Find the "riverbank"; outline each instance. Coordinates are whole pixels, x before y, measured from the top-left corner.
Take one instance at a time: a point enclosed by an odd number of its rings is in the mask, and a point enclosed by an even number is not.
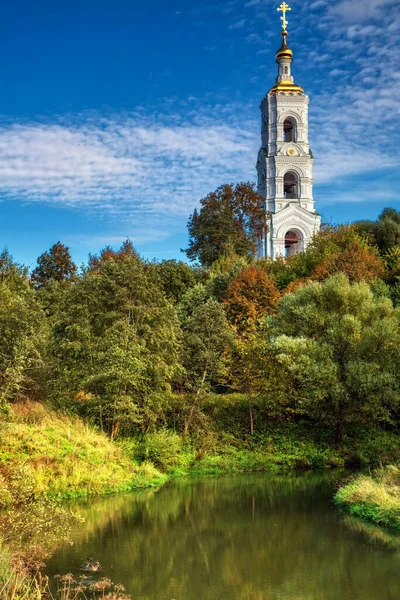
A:
[[[351,514],[361,519],[369,521],[378,525],[400,530],[400,466],[387,466],[376,471],[373,475],[369,476],[361,474],[354,477],[349,482],[339,489],[335,497],[336,504],[344,509]]]
[[[118,445],[114,444],[106,435],[96,431],[81,420],[52,412],[39,403],[26,403],[13,406],[13,414],[2,419],[0,426],[0,506],[9,506],[26,493],[36,496],[45,496],[56,499],[69,499],[92,495],[130,491],[163,483],[166,477],[149,462],[145,462],[140,465],[134,464]]]
[[[33,585],[31,575],[38,561],[46,559],[68,535],[68,523],[72,516],[58,501],[90,496],[122,493],[140,489],[160,486],[168,480],[179,477],[231,474],[255,471],[277,472],[304,469],[334,468],[349,465],[362,465],[393,461],[398,451],[398,437],[396,433],[378,429],[350,432],[340,453],[334,449],[330,433],[305,422],[279,422],[260,417],[255,435],[248,434],[245,397],[233,396],[218,396],[207,408],[209,423],[206,434],[196,431],[186,438],[170,429],[163,429],[139,438],[124,439],[117,443],[77,418],[54,412],[39,403],[29,402],[14,405],[0,423],[0,507],[9,509],[7,513],[11,520],[0,519],[0,590],[19,589],[23,597],[26,586]],[[24,549],[9,537],[12,529],[15,541],[24,537]],[[4,591],[0,596],[1,600],[11,597]],[[176,409],[174,416],[179,424],[179,414]],[[7,535],[6,541],[1,541],[2,532]]]
[[[331,434],[313,423],[289,421],[280,422],[260,417],[257,431],[251,436],[246,429],[246,400],[236,394],[234,399],[226,395],[214,399],[212,409],[207,407],[209,423],[206,432],[197,431],[187,438],[167,428],[136,438],[126,438],[116,442],[78,418],[55,412],[40,403],[27,402],[14,405],[9,416],[4,416],[0,423],[0,507],[11,506],[17,498],[20,505],[26,495],[61,500],[114,493],[121,493],[160,485],[171,478],[192,475],[212,475],[258,471],[278,471],[300,469],[333,468],[347,466],[372,466],[396,462],[399,458],[398,432],[379,429],[350,430],[340,451],[335,450]]]

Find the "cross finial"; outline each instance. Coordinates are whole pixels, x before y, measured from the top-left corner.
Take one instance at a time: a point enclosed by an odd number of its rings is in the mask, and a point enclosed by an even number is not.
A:
[[[286,19],[286,12],[290,11],[292,10],[290,6],[285,2],[283,2],[277,10],[283,13],[283,16],[281,17],[282,25],[283,30],[286,31],[287,29],[288,22]]]

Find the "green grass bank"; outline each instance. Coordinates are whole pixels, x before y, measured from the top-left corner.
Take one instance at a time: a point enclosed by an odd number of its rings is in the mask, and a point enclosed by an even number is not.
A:
[[[115,444],[105,435],[84,424],[82,420],[55,413],[46,409],[43,405],[36,403],[25,403],[14,406],[12,416],[3,419],[0,425],[0,506],[12,505],[16,498],[29,488],[29,492],[37,497],[43,495],[53,498],[67,499],[91,495],[131,491],[136,489],[162,484],[167,477],[149,463],[136,464],[124,453],[122,448]]]
[[[246,399],[238,394],[213,396],[203,408],[206,423],[194,429],[188,438],[176,432],[183,430],[179,400],[167,418],[166,427],[147,435],[111,441],[109,437],[86,424],[82,419],[54,412],[41,404],[29,402],[14,405],[11,414],[0,421],[0,506],[12,505],[14,497],[25,489],[35,496],[46,496],[53,499],[71,499],[86,496],[126,492],[162,484],[171,477],[191,475],[213,475],[251,471],[277,471],[297,469],[333,468],[350,465],[369,466],[399,462],[399,432],[376,428],[362,429],[350,427],[341,451],[335,450],[332,432],[307,421],[275,420],[263,413],[262,406],[254,406],[255,434],[250,436],[248,425],[248,404]]]
[[[400,530],[400,466],[392,466],[381,467],[371,476],[360,474],[354,477],[347,483],[339,489],[335,497],[336,504],[355,516],[378,525]]]

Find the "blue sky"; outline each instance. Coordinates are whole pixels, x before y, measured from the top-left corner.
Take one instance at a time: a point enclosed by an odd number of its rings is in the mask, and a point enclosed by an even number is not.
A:
[[[38,255],[58,240],[70,246],[74,259],[79,263],[108,243],[118,247],[127,236],[146,258],[181,258],[180,248],[187,246],[186,221],[199,199],[223,183],[255,179],[255,165],[259,143],[259,103],[276,78],[275,52],[280,44],[279,0],[175,1],[140,3],[130,0],[88,0],[59,2],[17,0],[2,7],[0,30],[0,245],[6,245],[17,260],[33,266]],[[336,223],[377,216],[385,205],[399,207],[400,15],[398,0],[292,0],[289,16],[289,43],[294,52],[293,74],[310,98],[310,142],[315,157],[314,192],[318,211]]]

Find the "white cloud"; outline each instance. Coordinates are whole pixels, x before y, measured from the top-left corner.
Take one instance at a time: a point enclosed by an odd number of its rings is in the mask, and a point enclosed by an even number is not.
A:
[[[238,20],[237,20],[233,23],[229,25],[229,29],[231,29],[231,30],[243,28],[247,22],[247,19],[243,18],[242,18]]]
[[[330,8],[330,13],[341,17],[346,23],[360,23],[372,18],[376,18],[380,16],[383,10],[393,6],[398,5],[398,0],[343,0],[336,4],[333,4]]]
[[[254,137],[245,122],[240,122],[234,113],[216,118],[197,115],[194,123],[192,117],[186,121],[173,116],[147,118],[137,115],[104,117],[93,115],[83,115],[67,118],[51,123],[27,123],[4,125],[0,126],[0,193],[2,197],[44,202],[81,209],[90,209],[102,212],[141,214],[188,214],[198,199],[214,187],[228,181],[247,177],[255,160]]]

